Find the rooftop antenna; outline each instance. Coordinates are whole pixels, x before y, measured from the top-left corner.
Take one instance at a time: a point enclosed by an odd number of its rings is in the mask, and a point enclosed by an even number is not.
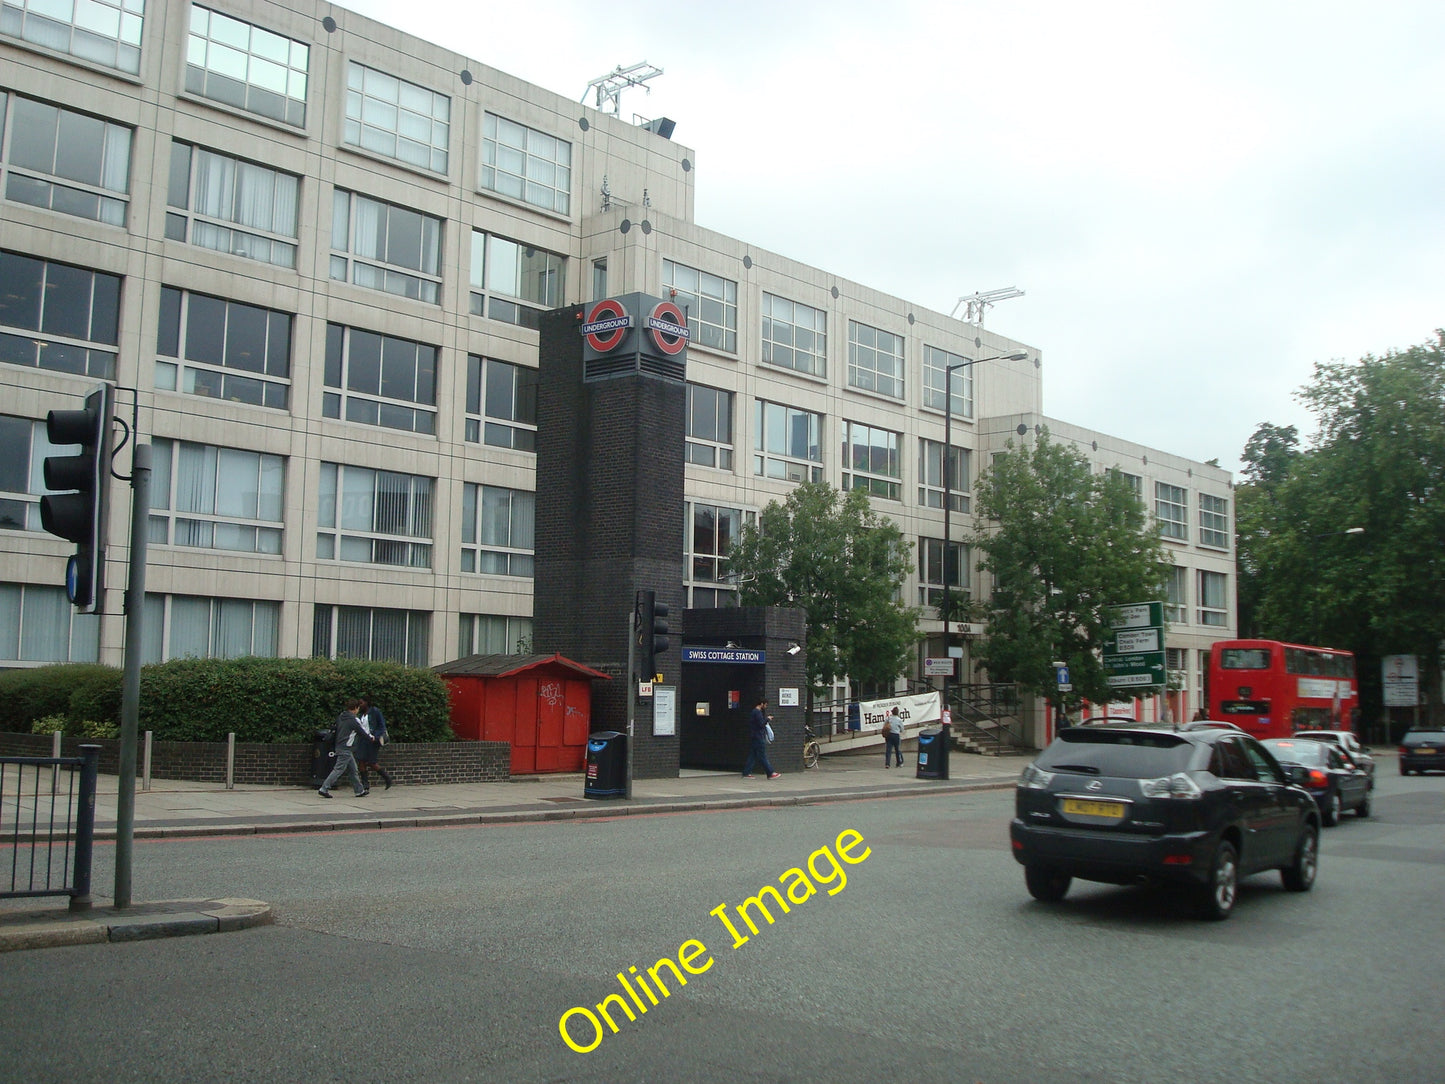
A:
[[[611,72],[592,80],[588,85],[581,100],[585,102],[589,93],[595,90],[595,107],[600,111],[609,111],[615,115],[620,115],[620,96],[623,90],[636,86],[642,86],[650,92],[646,85],[647,81],[663,74],[663,69],[644,61],[627,67],[619,66]]]
[[[957,317],[960,307],[965,307],[963,319],[983,328],[985,311],[998,301],[1024,296],[1025,292],[1014,287],[1008,287],[982,292],[959,298],[950,315]]]

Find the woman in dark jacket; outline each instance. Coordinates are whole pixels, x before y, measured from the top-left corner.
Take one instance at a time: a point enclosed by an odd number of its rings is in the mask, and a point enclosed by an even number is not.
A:
[[[360,701],[359,719],[365,731],[362,749],[357,753],[357,760],[365,786],[370,787],[369,772],[375,770],[382,778],[385,789],[389,789],[393,781],[391,775],[379,765],[380,748],[387,742],[387,730],[384,715],[371,701],[369,697],[363,696]]]

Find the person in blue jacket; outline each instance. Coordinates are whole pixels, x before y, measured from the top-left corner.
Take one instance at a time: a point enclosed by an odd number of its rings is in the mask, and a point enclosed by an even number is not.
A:
[[[369,791],[370,785],[369,772],[374,771],[381,776],[385,789],[389,789],[393,781],[392,776],[378,764],[382,746],[387,742],[387,729],[384,714],[371,700],[369,696],[362,696],[359,701],[360,707],[358,718],[365,735],[357,755],[362,778]]]

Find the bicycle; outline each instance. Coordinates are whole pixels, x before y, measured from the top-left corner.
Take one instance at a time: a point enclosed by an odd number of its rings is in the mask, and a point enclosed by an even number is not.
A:
[[[805,723],[804,728],[803,761],[806,769],[812,769],[818,765],[821,753],[821,746],[811,728]]]

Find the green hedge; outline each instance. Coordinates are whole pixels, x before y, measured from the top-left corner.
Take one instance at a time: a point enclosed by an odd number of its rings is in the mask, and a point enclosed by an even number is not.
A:
[[[386,715],[389,734],[393,741],[428,742],[453,740],[449,724],[449,699],[445,684],[432,670],[361,660],[239,658],[235,659],[184,659],[142,668],[138,730],[153,732],[156,740],[223,741],[233,731],[238,741],[266,743],[309,743],[315,730],[332,724],[347,698],[369,695]],[[0,674],[0,730],[29,733],[35,720],[48,716],[64,716],[66,733],[79,736],[85,721],[119,723],[122,671],[90,664],[68,664]]]

